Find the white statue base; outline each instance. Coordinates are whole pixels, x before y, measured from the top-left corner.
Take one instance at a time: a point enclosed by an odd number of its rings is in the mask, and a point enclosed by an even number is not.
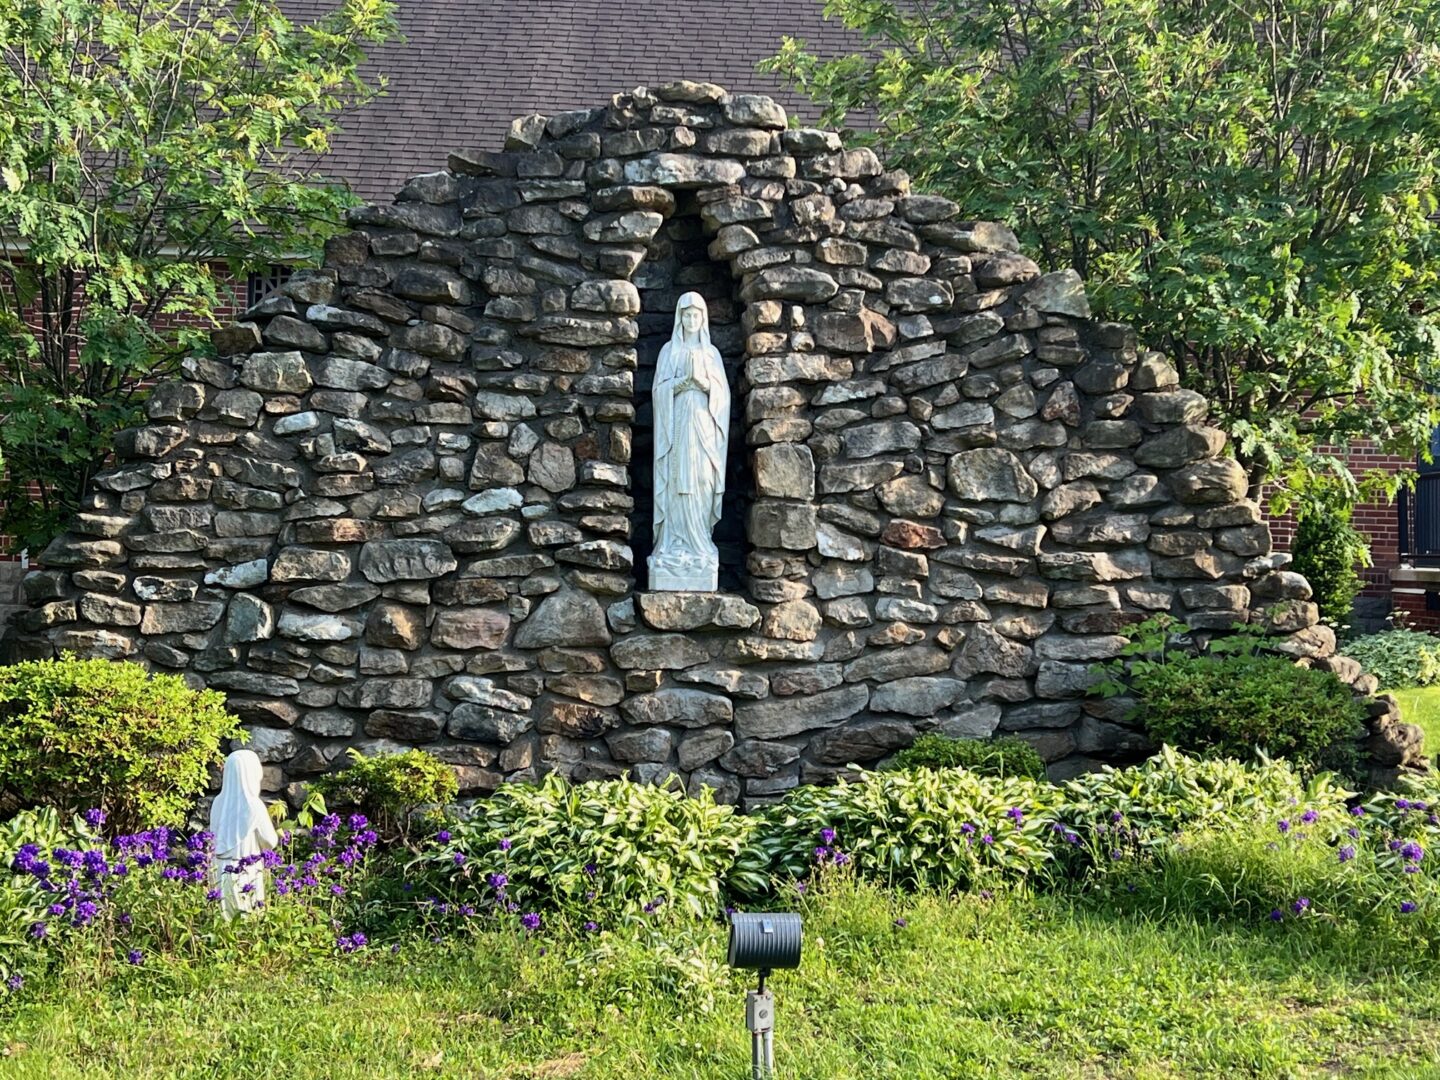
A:
[[[649,588],[653,591],[679,591],[712,592],[717,591],[718,579],[718,560],[680,557],[672,555],[653,555],[648,558],[649,576]]]

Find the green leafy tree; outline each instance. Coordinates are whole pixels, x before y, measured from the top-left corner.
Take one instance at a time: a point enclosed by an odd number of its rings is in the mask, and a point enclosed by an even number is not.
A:
[[[278,262],[312,258],[353,200],[347,190],[316,175],[340,115],[380,91],[357,74],[364,48],[394,33],[393,5],[385,0],[342,0],[310,22],[291,21],[274,0],[6,0],[0,3],[0,438],[9,472],[0,489],[5,508],[0,528],[31,548],[42,548],[74,512],[89,477],[103,465],[116,431],[137,421],[146,383],[171,373],[232,295],[226,279]]]
[[[1425,447],[1438,410],[1433,392],[1437,348],[1436,179],[1440,134],[1439,5],[1433,0],[1265,0],[1241,4],[1225,0],[828,0],[825,11],[865,37],[866,52],[824,60],[790,38],[769,64],[824,107],[826,122],[839,123],[853,109],[869,112],[873,141],[924,188],[950,195],[973,217],[1005,219],[1047,270],[1072,266],[1088,279],[1098,315],[1134,323],[1146,342],[1173,357],[1187,385],[1206,394],[1258,493],[1265,478],[1278,481],[1277,508],[1392,486],[1395,479],[1351,472],[1343,448],[1360,437],[1407,455]]]

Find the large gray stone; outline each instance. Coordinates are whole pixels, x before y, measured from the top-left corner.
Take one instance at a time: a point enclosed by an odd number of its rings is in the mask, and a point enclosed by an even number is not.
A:
[[[1038,495],[1038,485],[1025,469],[1018,457],[1006,450],[993,447],[986,447],[959,452],[949,459],[947,474],[950,491],[962,499],[979,502],[986,501],[1026,502]]]
[[[916,645],[904,647],[871,651],[848,663],[843,671],[847,682],[870,680],[886,683],[899,679],[934,674],[944,670],[950,666],[950,657],[941,649],[928,645]]]
[[[604,612],[597,600],[588,593],[575,589],[564,588],[545,598],[516,631],[513,644],[518,648],[536,649],[551,646],[608,646],[613,638],[606,624]]]
[[[359,560],[361,573],[371,582],[379,584],[405,580],[427,580],[442,576],[456,569],[459,564],[450,548],[444,543],[434,540],[389,540],[368,542],[362,547]]]
[[[653,693],[634,696],[621,703],[621,711],[630,722],[645,725],[663,724],[689,728],[702,728],[717,724],[730,724],[735,710],[728,698],[704,691],[679,688],[666,688]]]
[[[735,710],[735,732],[741,738],[770,739],[784,738],[815,729],[831,726],[862,711],[868,703],[870,692],[866,686],[851,685],[807,697],[795,697],[738,705]]]
[[[838,765],[873,761],[893,751],[909,746],[914,742],[917,732],[913,725],[904,721],[876,718],[855,721],[823,733],[814,739],[811,745],[811,751],[816,760],[824,764]]]
[[[927,718],[932,717],[955,702],[965,689],[965,683],[957,678],[917,676],[892,680],[881,684],[872,691],[869,706],[871,711],[902,714]]]
[[[637,634],[617,642],[611,649],[612,660],[622,669],[659,670],[673,670],[693,667],[710,659],[709,652],[698,643],[680,634]]]

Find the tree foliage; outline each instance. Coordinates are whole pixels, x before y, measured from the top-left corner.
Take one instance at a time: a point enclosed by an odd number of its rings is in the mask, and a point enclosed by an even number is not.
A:
[[[366,45],[384,40],[395,28],[388,0],[337,0],[332,10],[306,23],[289,20],[272,0],[11,0],[0,5],[0,437],[10,473],[0,489],[5,508],[0,531],[15,534],[22,546],[42,547],[75,509],[88,477],[104,463],[114,432],[138,419],[145,384],[174,371],[180,357],[202,340],[203,325],[233,300],[221,269],[239,277],[277,262],[312,257],[353,199],[343,187],[321,182],[316,174],[341,114],[379,91],[357,73]]]
[[[824,107],[827,123],[864,109],[875,126],[871,138],[922,187],[951,195],[969,216],[1008,220],[1047,270],[1072,266],[1089,280],[1098,315],[1134,323],[1147,343],[1173,357],[1187,385],[1206,394],[1258,489],[1266,476],[1279,480],[1278,506],[1387,485],[1386,477],[1352,474],[1341,448],[1364,436],[1405,455],[1425,448],[1436,414],[1437,283],[1435,182],[1440,138],[1439,3],[1429,0],[990,0],[828,0],[825,11],[865,37],[865,52],[822,60],[791,38],[769,63]]]

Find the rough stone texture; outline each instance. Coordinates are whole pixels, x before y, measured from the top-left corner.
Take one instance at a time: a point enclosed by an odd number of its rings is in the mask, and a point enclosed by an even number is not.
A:
[[[1082,281],[1071,270],[1041,275],[1004,224],[966,221],[948,200],[910,192],[908,179],[830,132],[785,129],[785,112],[767,99],[685,83],[622,95],[590,112],[521,118],[503,154],[452,154],[451,168],[416,179],[394,205],[358,208],[322,270],[300,274],[216,338],[222,360],[187,360],[183,379],[155,388],[147,424],[117,438],[117,464],[97,477],[74,529],[44,551],[8,640],[13,654],[39,657],[63,648],[161,666],[228,692],[279,781],[342,763],[346,747],[428,746],[460,768],[467,791],[559,770],[575,777],[633,774],[754,800],[888,754],[929,729],[969,738],[1016,730],[1036,743],[1058,776],[1144,751],[1109,715],[1087,715],[1090,663],[1114,654],[1123,627],[1159,609],[1213,631],[1241,619],[1268,627],[1276,649],[1367,686],[1315,618],[1308,584],[1272,554],[1240,469],[1163,356],[1141,352],[1127,327],[1092,322]],[[648,533],[648,385],[680,291],[705,294],[731,383],[736,428],[721,537],[732,579],[720,593],[649,592],[635,545]],[[1381,771],[1415,764],[1414,735],[1382,708],[1366,738]]]

